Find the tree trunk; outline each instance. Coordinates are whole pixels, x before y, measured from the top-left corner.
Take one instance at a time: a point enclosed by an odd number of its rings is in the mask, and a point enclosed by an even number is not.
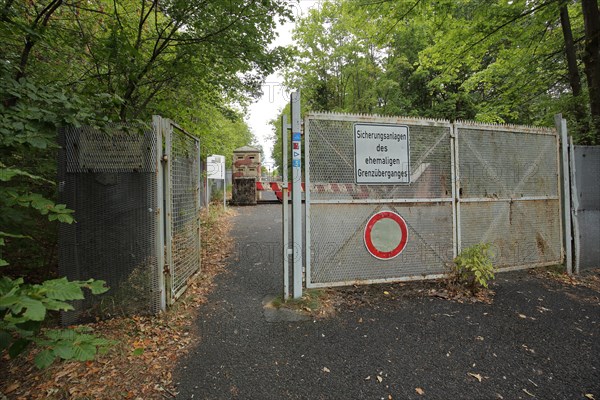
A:
[[[562,30],[565,43],[565,53],[567,61],[569,82],[572,89],[573,96],[576,97],[580,96],[581,92],[581,82],[576,58],[576,54],[568,10],[567,6],[563,5],[560,9],[560,17]]]
[[[590,128],[588,118],[588,112],[586,104],[582,101],[581,96],[582,90],[581,79],[577,63],[576,53],[568,10],[566,2],[564,2],[560,9],[560,19],[565,45],[565,54],[567,62],[569,83],[571,87],[574,100],[568,111],[572,114],[576,125],[574,131],[579,142],[584,143],[589,141],[589,136]]]
[[[593,120],[594,133],[592,141],[596,143],[600,143],[600,16],[597,0],[582,0],[582,7],[584,20],[585,34],[585,48],[583,60],[587,79],[590,101],[590,109]]]

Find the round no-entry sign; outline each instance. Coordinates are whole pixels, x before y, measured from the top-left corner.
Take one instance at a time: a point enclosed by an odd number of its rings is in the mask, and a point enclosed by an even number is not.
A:
[[[370,218],[366,225],[364,232],[364,239],[365,245],[370,254],[375,257],[382,260],[388,260],[397,256],[403,251],[406,246],[408,237],[408,231],[406,222],[401,216],[396,213],[389,211],[383,211],[375,214]]]

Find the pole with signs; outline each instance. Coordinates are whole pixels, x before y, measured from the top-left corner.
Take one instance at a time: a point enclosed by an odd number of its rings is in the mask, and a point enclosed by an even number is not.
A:
[[[292,203],[293,237],[294,250],[293,263],[293,298],[298,299],[302,297],[302,267],[303,269],[302,250],[303,239],[302,232],[302,211],[301,182],[302,178],[301,167],[301,133],[300,92],[296,91],[291,94],[291,118],[292,140],[292,176],[293,180],[292,187]]]

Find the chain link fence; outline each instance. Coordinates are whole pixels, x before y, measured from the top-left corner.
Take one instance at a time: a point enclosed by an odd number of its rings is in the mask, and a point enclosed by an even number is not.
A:
[[[59,274],[72,280],[103,279],[111,289],[105,295],[89,296],[75,303],[75,310],[62,314],[62,322],[67,325],[80,321],[126,314],[155,313],[160,310],[160,289],[158,281],[160,270],[155,243],[158,232],[155,224],[157,204],[156,155],[157,137],[156,132],[143,126],[128,124],[112,124],[101,130],[88,127],[68,127],[59,131],[59,202],[74,210],[75,224],[60,224],[59,257]]]
[[[152,127],[136,124],[111,124],[100,129],[89,127],[67,127],[58,132],[58,142],[60,146],[58,165],[59,202],[74,210],[75,224],[60,224],[59,247],[59,274],[73,280],[100,279],[106,281],[110,289],[107,293],[75,302],[75,311],[61,313],[62,324],[68,325],[73,323],[122,315],[158,313],[184,291],[189,278],[200,268],[200,224],[199,220],[200,158],[198,139],[186,134],[169,120],[155,117]]]
[[[481,242],[493,243],[494,265],[500,269],[511,269],[561,263],[562,255],[559,180],[558,137],[553,129],[537,128],[456,124],[460,190],[458,194],[459,235],[459,249]]]
[[[165,133],[167,137],[167,157],[170,161],[167,182],[167,216],[170,234],[167,235],[167,264],[171,266],[171,297],[173,301],[184,292],[190,278],[200,269],[200,212],[201,198],[200,191],[201,177],[200,168],[201,168],[199,143],[198,139],[188,134],[175,124],[170,123],[170,128]]]
[[[305,122],[307,169],[307,226],[310,233],[307,237],[307,287],[315,287],[378,282],[444,274],[446,264],[454,258],[454,248],[452,188],[453,177],[451,143],[451,125],[442,121],[402,119],[371,116],[358,116],[334,114],[310,114]],[[355,123],[394,124],[406,126],[409,131],[410,167],[412,183],[384,185],[355,183],[355,158],[354,127]],[[390,260],[381,260],[372,256],[365,247],[363,234],[370,217],[379,211],[392,211],[402,216],[407,224],[409,241],[399,256]]]
[[[468,123],[452,124],[446,121],[342,114],[312,113],[305,120],[307,202],[306,219],[307,232],[306,273],[307,287],[318,287],[440,277],[445,274],[459,250],[476,243],[491,242],[494,248],[496,265],[502,270],[560,263],[562,259],[558,150],[558,137],[554,130],[526,127],[494,126]],[[409,158],[410,184],[356,184],[356,163],[355,124],[393,125],[406,127],[409,134]],[[397,257],[384,260],[372,255],[367,249],[365,231],[370,218],[381,211],[389,211],[400,215],[406,224],[408,240],[405,248]]]

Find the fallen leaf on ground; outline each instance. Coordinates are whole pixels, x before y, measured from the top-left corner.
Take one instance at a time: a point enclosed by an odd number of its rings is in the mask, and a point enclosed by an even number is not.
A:
[[[473,377],[479,381],[480,382],[482,382],[482,378],[483,379],[481,375],[479,374],[477,374],[469,372],[468,375]]]
[[[377,379],[380,384],[383,380],[384,379],[380,376],[377,376]]]
[[[528,317],[526,315],[522,314],[518,314],[519,317],[523,319],[525,319]]]
[[[588,393],[584,395],[587,399],[591,400],[595,400],[595,398],[593,394],[590,394]]]
[[[9,386],[8,387],[5,391],[7,394],[12,392],[20,387],[20,383],[19,382],[15,382]]]
[[[186,354],[200,338],[193,328],[197,310],[215,286],[214,277],[225,269],[227,255],[233,252],[234,243],[229,233],[231,226],[230,216],[232,211],[217,217],[211,227],[206,225],[208,214],[202,214],[202,225],[209,234],[202,236],[203,273],[196,279],[190,280],[188,289],[171,310],[154,317],[144,316],[118,317],[97,321],[86,326],[93,329],[97,335],[119,342],[107,353],[99,356],[94,360],[83,363],[69,362],[56,362],[41,373],[31,364],[37,349],[32,349],[32,359],[20,358],[8,361],[6,371],[4,367],[5,360],[1,358],[0,399],[11,389],[10,398],[34,400],[45,400],[49,398],[130,399],[159,400],[175,397],[173,377],[170,370],[175,367],[179,358]]]
[[[533,397],[535,397],[535,395],[530,392],[526,389],[525,388],[521,390],[523,390],[523,392],[524,392],[530,396]]]
[[[422,388],[418,387],[416,388],[415,389],[416,393],[420,395],[424,395],[425,391]]]
[[[368,376],[364,379],[366,380],[370,380],[371,378],[371,376]]]
[[[323,370],[324,372],[329,373],[330,371],[331,370],[326,367],[324,367]]]

